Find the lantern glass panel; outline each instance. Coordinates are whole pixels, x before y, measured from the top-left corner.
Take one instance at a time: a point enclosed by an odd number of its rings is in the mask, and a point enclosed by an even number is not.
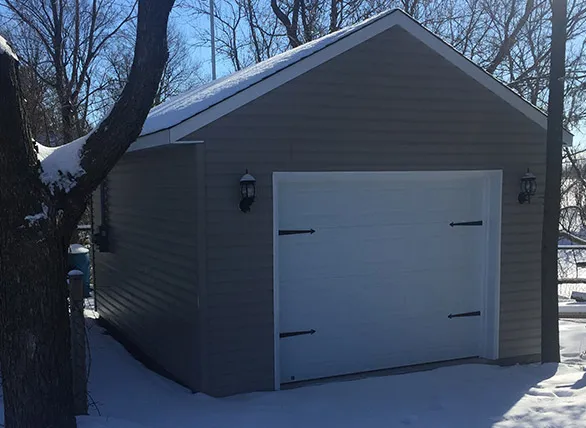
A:
[[[246,185],[247,197],[252,198],[255,196],[255,187],[254,183],[248,182]]]

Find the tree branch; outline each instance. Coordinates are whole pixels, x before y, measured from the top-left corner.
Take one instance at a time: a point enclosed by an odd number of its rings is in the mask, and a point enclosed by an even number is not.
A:
[[[14,4],[9,0],[5,0],[6,6],[14,13],[35,32],[47,50],[48,53],[52,56],[56,55],[55,54],[48,39],[51,34],[45,35],[38,26],[34,24],[33,20],[25,14],[22,5],[18,6]],[[47,25],[52,26],[53,22],[49,19],[45,25],[45,29]],[[43,18],[40,21],[41,25],[45,22]],[[43,10],[45,11],[44,5]]]
[[[138,11],[137,36],[134,58],[127,83],[120,97],[109,114],[89,136],[82,150],[80,163],[86,174],[78,178],[76,185],[67,196],[67,208],[71,209],[74,217],[78,216],[86,199],[105,177],[128,148],[138,137],[154,99],[168,55],[167,46],[167,22],[174,0],[140,0]]]
[[[271,7],[277,18],[282,23],[286,30],[289,41],[292,48],[300,46],[301,44],[297,34],[297,19],[299,4],[299,0],[294,0],[294,22],[292,23],[287,16],[279,7],[276,0],[271,0]]]
[[[92,5],[92,17],[90,31],[90,36],[88,44],[87,55],[82,68],[78,81],[78,83],[73,92],[76,97],[81,90],[83,85],[83,82],[87,77],[90,65],[95,57],[103,47],[108,40],[118,33],[125,24],[133,19],[134,12],[136,5],[136,1],[130,12],[119,24],[115,29],[101,39],[101,40],[94,49],[95,38],[96,18],[99,12],[96,5],[95,0]]]
[[[486,67],[486,71],[492,75],[496,69],[510,52],[517,40],[517,38],[520,32],[526,24],[530,16],[534,9],[534,0],[526,0],[525,9],[523,14],[510,34],[506,35],[502,42],[496,55],[489,65]],[[512,18],[514,11],[512,11],[510,18]],[[506,21],[508,26],[510,19]]]

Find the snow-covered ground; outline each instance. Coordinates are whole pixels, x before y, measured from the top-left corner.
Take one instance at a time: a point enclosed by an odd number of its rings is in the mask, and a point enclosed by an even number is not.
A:
[[[475,427],[586,427],[586,373],[583,368],[586,363],[580,356],[586,349],[586,320],[563,320],[559,322],[564,364],[517,366],[504,368],[484,365],[463,365],[404,375],[368,378],[354,381],[337,382],[277,392],[257,393],[217,399],[200,394],[195,394],[149,371],[129,356],[123,348],[96,325],[91,328],[92,372],[89,389],[103,418],[80,418],[80,428],[129,428],[148,427],[155,428],[228,427],[232,428],[265,427],[436,427],[464,428]]]
[[[89,390],[96,405],[91,409],[92,416],[79,418],[79,428],[214,428],[361,427],[447,427],[451,428],[516,427],[586,427],[586,360],[581,357],[586,348],[586,320],[560,320],[560,330],[563,364],[555,364],[502,367],[483,365],[462,365],[403,375],[367,378],[353,381],[335,382],[276,392],[254,393],[219,399],[191,392],[143,367],[92,320],[89,319],[92,369]]]

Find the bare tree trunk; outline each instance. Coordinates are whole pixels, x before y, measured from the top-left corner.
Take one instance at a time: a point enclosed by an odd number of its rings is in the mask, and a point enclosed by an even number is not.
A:
[[[72,101],[69,96],[69,91],[67,91],[66,76],[67,72],[65,68],[63,57],[63,23],[64,5],[55,0],[51,0],[50,3],[54,26],[52,35],[53,59],[55,70],[55,85],[60,106],[61,123],[63,140],[64,144],[80,136],[74,134],[74,116]]]
[[[567,7],[566,0],[553,0],[552,29],[552,52],[549,89],[547,142],[547,162],[545,188],[544,217],[542,235],[542,267],[541,271],[542,309],[542,335],[541,346],[542,362],[560,362],[558,314],[557,251],[559,232],[561,178],[562,170],[563,121],[564,101],[564,89],[566,30],[566,17]]]
[[[18,96],[18,78],[15,63],[7,54],[0,55],[0,92],[4,95],[0,110],[0,161],[0,206],[8,208],[0,210],[0,362],[2,368],[6,427],[30,428],[47,427],[75,427],[72,408],[69,325],[67,306],[67,289],[65,279],[65,247],[67,243],[61,230],[54,228],[56,222],[48,222],[48,192],[44,191],[35,168],[38,162],[31,144],[28,130],[24,125],[22,103]]]
[[[0,359],[3,375],[5,426],[23,428],[54,427],[75,427],[72,404],[72,387],[69,327],[67,307],[67,285],[65,281],[65,241],[57,238],[40,240],[23,239],[22,233],[2,235],[1,247],[11,249],[0,254],[1,261],[0,322],[2,326],[0,337],[1,348]],[[10,284],[20,284],[11,288]]]
[[[109,115],[87,139],[81,153],[80,165],[86,173],[75,178],[69,191],[49,186],[40,180],[41,167],[25,116],[16,59],[6,52],[0,51],[0,199],[0,320],[0,359],[6,428],[72,428],[76,427],[73,405],[69,318],[67,302],[66,267],[66,251],[70,236],[83,212],[87,199],[139,134],[156,92],[167,57],[167,20],[174,0],[140,0],[134,61],[126,87]]]

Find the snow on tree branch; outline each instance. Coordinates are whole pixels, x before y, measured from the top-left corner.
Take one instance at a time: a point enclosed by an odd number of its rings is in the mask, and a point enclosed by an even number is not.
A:
[[[44,220],[48,218],[48,207],[46,204],[42,204],[42,212],[34,214],[35,215],[28,215],[24,218],[29,224],[30,225],[35,224],[42,220]]]
[[[61,190],[67,193],[75,187],[78,178],[85,174],[85,170],[81,167],[80,162],[82,149],[89,135],[87,135],[67,144],[57,147],[47,147],[37,143],[38,157],[41,164],[40,177],[42,182],[47,185],[54,195],[55,190]]]
[[[18,61],[18,58],[6,40],[1,36],[0,37],[0,54],[4,54],[4,53],[10,56],[16,61]]]

